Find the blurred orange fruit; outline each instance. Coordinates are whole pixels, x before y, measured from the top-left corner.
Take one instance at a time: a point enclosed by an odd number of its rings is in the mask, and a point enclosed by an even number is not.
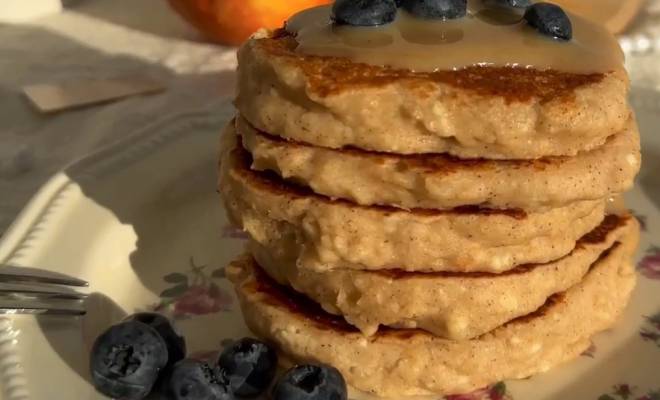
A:
[[[244,41],[254,32],[262,27],[271,29],[282,27],[284,22],[292,15],[301,10],[315,6],[329,3],[331,0],[169,0],[170,5],[185,19],[211,40],[223,44],[237,45]]]

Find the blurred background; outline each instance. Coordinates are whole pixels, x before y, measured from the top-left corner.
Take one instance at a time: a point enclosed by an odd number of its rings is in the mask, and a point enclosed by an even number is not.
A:
[[[149,122],[178,113],[200,110],[210,112],[233,96],[236,45],[260,26],[276,28],[290,15],[303,8],[325,3],[327,0],[0,0],[0,163],[0,235],[36,190],[54,173],[76,159],[103,146],[119,140]],[[565,7],[601,23],[617,34],[627,55],[627,66],[631,75],[635,101],[648,103],[646,107],[660,109],[658,91],[660,84],[660,0],[556,0]],[[38,111],[28,103],[23,92],[24,86],[44,83],[53,84],[83,81],[90,79],[109,79],[128,75],[137,75],[157,80],[165,89],[155,94],[129,97],[121,100],[47,114]]]

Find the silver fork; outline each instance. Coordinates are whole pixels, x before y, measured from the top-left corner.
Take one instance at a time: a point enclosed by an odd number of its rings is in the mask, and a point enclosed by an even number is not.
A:
[[[84,300],[89,296],[75,289],[87,287],[88,282],[59,273],[34,268],[0,264],[0,314],[34,314],[72,316],[85,315]]]

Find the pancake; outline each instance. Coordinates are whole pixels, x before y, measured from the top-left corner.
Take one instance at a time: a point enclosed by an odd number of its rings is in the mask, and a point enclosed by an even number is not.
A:
[[[477,205],[495,208],[519,208],[532,211],[564,206],[577,201],[601,199],[619,194],[632,187],[635,176],[639,170],[641,157],[638,128],[633,118],[629,121],[624,131],[612,136],[601,147],[570,157],[547,157],[537,160],[499,161],[485,160],[462,160],[446,155],[394,155],[356,150],[336,150],[289,141],[257,131],[243,118],[238,118],[236,125],[244,146],[253,157],[252,169],[272,170],[282,177],[312,188],[314,192],[334,198],[345,199],[361,205],[386,205],[404,208],[421,208],[444,209],[467,205]]]
[[[249,247],[251,254],[268,275],[281,284],[289,286],[320,304],[325,311],[343,317],[367,336],[375,335],[380,325],[396,328],[420,328],[440,337],[455,340],[467,340],[483,334],[516,318],[530,313],[542,306],[551,295],[564,291],[581,281],[593,263],[616,242],[638,230],[638,224],[633,217],[609,215],[598,228],[581,238],[570,254],[551,263],[521,266],[502,274],[476,273],[469,274],[451,273],[409,273],[398,271],[374,272],[340,269],[324,272],[319,272],[297,267],[294,253],[290,258],[285,249],[267,249],[253,241]]]
[[[465,393],[504,379],[520,379],[542,372],[576,357],[589,347],[592,335],[610,327],[624,309],[635,283],[635,273],[630,258],[636,244],[637,235],[630,235],[600,258],[581,282],[564,293],[553,296],[536,312],[513,321],[473,340],[455,341],[439,338],[420,330],[398,330],[382,329],[374,336],[367,338],[341,318],[326,313],[316,304],[269,279],[250,257],[233,262],[227,269],[227,275],[234,283],[248,327],[258,336],[277,346],[282,353],[299,363],[318,362],[330,364],[339,369],[350,385],[363,392],[388,398]]]
[[[314,194],[311,190],[288,184],[275,175],[250,170],[249,153],[236,143],[236,137],[226,133],[219,186],[229,217],[240,227],[247,231],[254,240],[269,248],[288,248],[297,253],[297,264],[319,271],[340,268],[375,270],[384,269],[400,269],[408,271],[501,272],[522,264],[548,262],[568,254],[575,246],[577,240],[600,224],[605,214],[605,200],[579,202],[541,212],[526,212],[519,210],[497,210],[474,207],[465,207],[442,211],[416,209],[409,211],[380,206],[367,207]]]
[[[289,139],[329,148],[355,147],[368,150],[402,154],[429,153],[447,153],[463,158],[510,159],[534,159],[547,156],[570,156],[599,147],[611,136],[624,130],[631,113],[627,104],[628,78],[623,68],[605,73],[581,74],[522,68],[472,67],[455,71],[418,72],[354,63],[345,58],[307,55],[295,51],[296,39],[282,30],[272,33],[261,31],[239,49],[237,109],[258,130]]]

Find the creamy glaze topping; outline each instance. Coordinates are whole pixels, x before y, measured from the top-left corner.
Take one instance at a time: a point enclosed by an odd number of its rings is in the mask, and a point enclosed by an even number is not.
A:
[[[417,18],[400,9],[394,23],[374,27],[338,26],[331,22],[331,6],[321,6],[303,11],[293,16],[286,24],[286,29],[295,36],[298,43],[297,51],[306,54],[325,56],[346,57],[356,62],[423,72],[459,69],[472,66],[522,67],[576,73],[603,73],[623,68],[624,57],[616,38],[603,28],[575,15],[570,15],[573,27],[573,39],[565,42],[546,37],[527,25],[522,18],[522,10],[484,7],[481,0],[469,0],[468,5],[468,15],[464,18],[446,21]]]

